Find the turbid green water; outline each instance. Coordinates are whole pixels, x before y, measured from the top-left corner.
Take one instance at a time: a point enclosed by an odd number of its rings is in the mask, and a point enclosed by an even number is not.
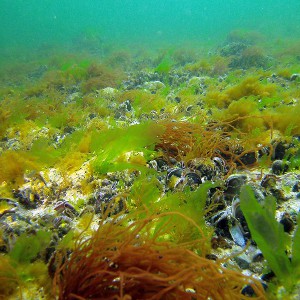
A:
[[[296,38],[300,36],[300,1],[296,0],[285,1],[277,0],[254,1],[230,0],[155,0],[149,1],[139,0],[20,0],[1,0],[0,7],[0,43],[2,50],[13,47],[25,47],[33,48],[46,43],[54,43],[64,45],[83,35],[88,37],[99,36],[104,40],[117,44],[128,45],[144,44],[148,47],[165,44],[196,43],[208,43],[223,40],[227,33],[235,29],[254,30],[265,36],[275,39]]]

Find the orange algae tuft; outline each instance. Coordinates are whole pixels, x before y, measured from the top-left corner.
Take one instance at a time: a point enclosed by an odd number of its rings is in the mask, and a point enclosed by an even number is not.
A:
[[[167,155],[175,158],[188,160],[196,157],[200,157],[205,158],[210,157],[210,158],[216,155],[216,150],[220,149],[225,141],[223,136],[223,131],[216,131],[207,129],[204,124],[195,124],[183,121],[181,122],[163,121],[159,123],[165,127],[164,135],[161,135],[159,143],[156,144],[156,150],[160,149],[164,151]]]
[[[116,70],[112,70],[105,66],[106,65],[95,64],[91,64],[89,68],[87,70],[87,76],[86,80],[82,84],[82,89],[84,93],[86,93],[99,89],[107,87],[115,87],[122,78],[123,76],[122,72]]]
[[[147,217],[130,223],[130,218],[124,216],[122,221],[120,215],[112,220],[100,222],[99,228],[90,238],[78,240],[74,250],[70,256],[56,272],[54,278],[54,290],[58,289],[59,300],[68,299],[209,299],[250,299],[240,293],[245,285],[250,285],[254,290],[256,299],[266,299],[261,284],[253,278],[242,275],[238,272],[223,268],[220,262],[207,259],[190,250],[194,246],[204,241],[200,239],[182,244],[175,244],[168,240],[167,235],[168,226],[155,226],[160,219],[179,215],[186,220],[194,222],[180,213],[164,213],[159,215]],[[125,219],[128,223],[126,227]]]
[[[159,123],[165,127],[164,133],[159,137],[159,141],[154,148],[157,150],[162,150],[166,157],[166,159],[173,157],[179,160],[182,160],[187,163],[196,158],[206,158],[221,157],[225,159],[229,165],[230,169],[235,168],[237,164],[243,167],[246,167],[241,158],[248,153],[252,153],[260,149],[265,144],[258,147],[255,143],[259,138],[252,133],[249,139],[249,132],[244,132],[237,127],[238,123],[244,123],[244,126],[246,127],[248,116],[245,117],[236,117],[232,120],[225,120],[221,122],[210,122],[209,124],[205,124],[182,122],[163,121]],[[251,163],[246,164],[255,164],[256,160]],[[261,136],[260,131],[257,136]],[[251,125],[248,121],[249,127]],[[241,128],[244,129],[249,129],[249,128]]]

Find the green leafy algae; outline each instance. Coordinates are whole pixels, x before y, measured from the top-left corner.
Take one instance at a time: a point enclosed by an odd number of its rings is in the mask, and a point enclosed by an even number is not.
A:
[[[168,74],[174,64],[174,63],[170,56],[168,55],[166,55],[161,61],[156,68],[155,71],[161,74]]]
[[[51,232],[42,231],[38,231],[35,235],[29,236],[25,233],[21,234],[21,236],[17,239],[16,243],[13,248],[9,255],[15,262],[20,263],[29,263],[32,261],[31,260],[35,259],[40,252],[46,248],[46,247],[50,242],[51,236]]]
[[[145,160],[138,161],[138,159],[132,162],[121,156],[131,151],[142,152],[146,161],[153,154],[155,143],[158,139],[159,135],[162,134],[163,128],[157,124],[151,123],[146,123],[144,124],[133,125],[126,128],[121,128],[111,129],[100,133],[96,132],[92,135],[91,150],[95,152],[98,155],[93,163],[94,170],[98,173],[102,174],[114,171],[120,171],[126,169],[137,169],[144,170],[146,166],[144,165]]]
[[[263,206],[259,204],[250,186],[246,186],[241,189],[241,193],[240,197],[241,201],[241,208],[244,214],[253,239],[261,250],[269,265],[281,284],[285,287],[287,291],[291,291],[293,287],[300,278],[300,232],[299,227],[295,232],[292,243],[290,236],[286,233],[285,233],[282,225],[276,221],[275,217],[276,203],[274,197],[268,197],[266,198]],[[286,251],[292,248],[292,259],[291,262]]]
[[[210,247],[210,239],[212,235],[212,230],[206,226],[204,217],[205,213],[205,207],[209,189],[216,187],[217,185],[210,182],[203,183],[197,190],[193,191],[189,189],[176,193],[170,192],[163,195],[157,179],[148,175],[137,179],[131,189],[130,197],[132,205],[136,205],[141,210],[146,207],[146,212],[140,214],[141,219],[145,218],[148,213],[155,214],[159,213],[167,215],[156,220],[153,227],[153,236],[157,235],[163,229],[170,234],[163,237],[166,240],[179,243],[199,240],[197,251],[203,255],[207,252]]]

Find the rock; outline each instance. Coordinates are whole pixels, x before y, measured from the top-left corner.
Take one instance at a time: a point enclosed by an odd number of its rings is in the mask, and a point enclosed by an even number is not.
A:
[[[116,110],[115,115],[115,119],[121,119],[125,120],[127,117],[132,116],[134,115],[134,111],[130,101],[128,100],[125,101],[121,103],[120,104]]]
[[[220,52],[222,57],[223,56],[227,57],[230,56],[239,55],[249,46],[244,43],[238,42],[231,42],[223,47]]]
[[[65,102],[64,100],[64,104],[67,104],[75,101],[79,99],[80,97],[80,93],[78,92],[74,92],[72,93],[67,96]]]

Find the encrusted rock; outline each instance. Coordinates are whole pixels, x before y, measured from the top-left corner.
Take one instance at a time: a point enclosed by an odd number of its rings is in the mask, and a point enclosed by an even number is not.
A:
[[[145,82],[143,85],[144,88],[148,90],[152,93],[156,93],[159,90],[165,88],[165,84],[159,81],[151,81],[149,82]]]

